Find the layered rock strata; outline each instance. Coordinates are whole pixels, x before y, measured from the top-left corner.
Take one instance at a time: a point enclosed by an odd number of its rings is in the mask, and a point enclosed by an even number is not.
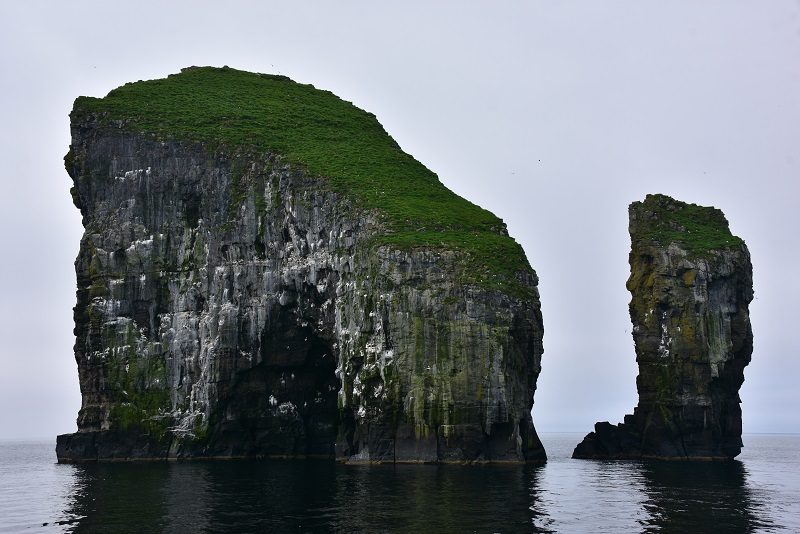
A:
[[[727,221],[720,210],[683,203],[662,195],[648,195],[644,201],[631,204],[629,211],[632,247],[629,259],[632,272],[626,286],[631,293],[630,312],[639,373],[637,380],[639,402],[632,415],[626,415],[623,423],[616,425],[600,421],[574,450],[573,458],[730,459],[740,454],[742,425],[739,390],[744,380],[743,370],[751,359],[752,337],[748,307],[753,297],[752,270],[749,253],[743,241],[730,233]]]
[[[370,462],[418,462],[543,461],[546,456],[532,424],[531,411],[540,364],[543,331],[536,275],[500,220],[448,191],[430,171],[401,151],[372,116],[326,92],[282,78],[226,69],[192,68],[163,80],[127,84],[102,99],[79,98],[71,115],[72,144],[65,160],[85,229],[76,263],[75,351],[82,397],[77,433],[57,436],[59,462],[207,457],[317,457]]]

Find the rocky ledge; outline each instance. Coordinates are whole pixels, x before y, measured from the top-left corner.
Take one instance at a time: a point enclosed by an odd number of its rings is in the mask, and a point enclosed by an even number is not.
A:
[[[573,458],[730,459],[740,454],[742,425],[738,391],[744,380],[743,369],[751,361],[752,339],[748,307],[753,297],[752,270],[749,253],[743,241],[730,233],[727,221],[720,210],[683,203],[662,195],[648,195],[643,202],[634,202],[629,209],[632,248],[629,258],[631,274],[626,286],[632,295],[630,310],[639,374],[637,380],[639,402],[632,415],[626,415],[623,423],[616,425],[600,421],[574,450]]]
[[[126,84],[101,99],[78,97],[71,115],[72,143],[65,160],[85,230],[76,262],[75,353],[82,396],[77,433],[57,436],[59,462],[210,457],[317,457],[369,462],[541,462],[546,456],[532,423],[531,410],[541,361],[543,328],[535,273],[499,218],[447,190],[433,173],[400,149],[373,116],[325,91],[278,76],[252,74],[227,68],[190,68],[164,79]]]

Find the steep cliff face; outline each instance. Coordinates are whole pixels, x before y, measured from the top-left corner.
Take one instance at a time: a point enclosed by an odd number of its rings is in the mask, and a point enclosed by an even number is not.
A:
[[[225,68],[191,68],[163,80],[127,84],[102,99],[79,98],[71,115],[72,145],[64,162],[74,181],[73,199],[82,214],[85,231],[76,263],[75,352],[83,401],[76,433],[58,436],[57,455],[60,462],[102,459],[265,456],[337,458],[348,461],[544,461],[545,455],[529,415],[541,362],[543,329],[535,274],[500,219],[448,191],[431,172],[402,151],[372,116],[326,92],[279,77],[252,74]]]
[[[725,459],[735,457],[741,450],[742,421],[738,391],[744,380],[743,369],[751,361],[752,337],[748,308],[753,296],[750,256],[743,240],[731,235],[724,215],[717,209],[683,203],[661,195],[648,195],[644,201],[631,204],[629,211],[632,247],[630,257],[631,274],[627,286],[631,294],[630,311],[639,372],[637,383],[639,402],[632,415],[625,416],[624,423],[615,426],[603,421],[575,449],[573,458],[636,458],[640,457]]]

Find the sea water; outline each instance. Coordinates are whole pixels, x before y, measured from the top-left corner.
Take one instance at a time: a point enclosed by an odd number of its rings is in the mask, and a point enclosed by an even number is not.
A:
[[[318,461],[217,461],[56,465],[53,442],[0,442],[0,532],[387,532],[800,532],[800,435],[744,435],[745,448],[737,460],[726,462],[651,462],[572,460],[568,457],[582,434],[542,434],[549,460],[544,466],[436,466],[432,465],[350,466]]]

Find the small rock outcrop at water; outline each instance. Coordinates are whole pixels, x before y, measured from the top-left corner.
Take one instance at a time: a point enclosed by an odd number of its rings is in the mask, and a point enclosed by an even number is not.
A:
[[[648,195],[643,202],[633,202],[629,209],[630,231],[632,246],[629,258],[631,274],[626,286],[631,293],[630,311],[639,373],[637,380],[639,402],[632,415],[626,415],[622,424],[599,423],[574,450],[573,458],[731,459],[740,453],[742,426],[739,389],[744,380],[743,369],[751,361],[752,337],[748,307],[753,295],[750,255],[744,242],[731,234],[723,213],[718,209],[683,203],[663,195]]]
[[[186,69],[165,79],[127,84],[100,98],[78,97],[71,115],[72,144],[65,160],[85,230],[76,262],[75,351],[82,397],[77,433],[57,436],[58,461],[209,457],[318,457],[371,462],[534,462],[546,459],[530,415],[540,366],[543,330],[536,275],[501,219],[447,190],[430,170],[402,151],[373,116],[331,94],[283,77],[206,67]]]

